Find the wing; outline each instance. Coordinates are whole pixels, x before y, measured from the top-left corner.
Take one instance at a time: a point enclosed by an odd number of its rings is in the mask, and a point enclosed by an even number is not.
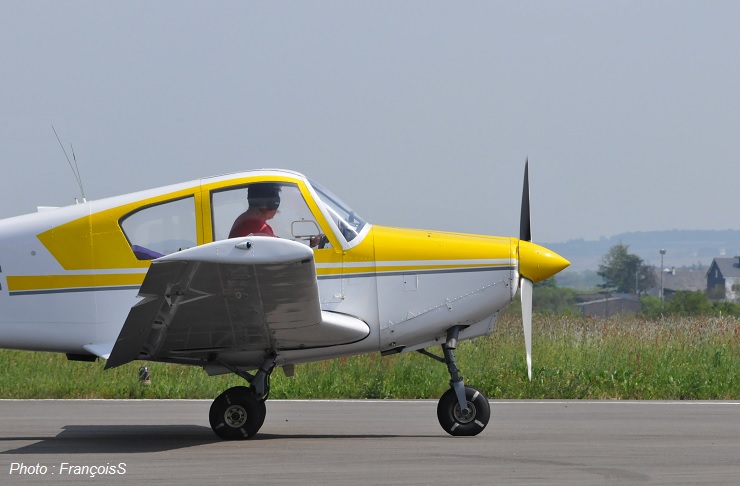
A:
[[[266,351],[328,346],[353,342],[363,339],[369,334],[369,327],[362,320],[320,311],[318,287],[312,249],[303,244],[279,238],[250,236],[211,243],[162,257],[152,262],[139,293],[143,299],[131,309],[110,355],[106,368],[115,367],[136,359],[177,362],[201,365],[218,361],[221,355],[235,356],[241,354],[243,360],[261,362]]]

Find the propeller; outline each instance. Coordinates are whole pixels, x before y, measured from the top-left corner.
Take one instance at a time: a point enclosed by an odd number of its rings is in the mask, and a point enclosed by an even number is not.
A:
[[[531,381],[532,377],[531,341],[532,327],[532,305],[533,281],[522,276],[520,271],[520,277],[519,282],[522,314],[524,338],[525,338],[526,360],[529,380]],[[528,157],[525,163],[525,165],[520,221],[520,241],[532,242],[531,227],[530,204],[530,196],[528,174]],[[519,256],[521,263],[521,250]]]
[[[520,225],[520,232],[517,249],[520,296],[522,309],[523,328],[525,341],[528,376],[531,382],[532,374],[531,344],[532,326],[532,307],[533,287],[534,283],[542,281],[556,274],[570,264],[567,260],[556,253],[539,245],[532,243],[528,169],[528,159],[525,166]]]

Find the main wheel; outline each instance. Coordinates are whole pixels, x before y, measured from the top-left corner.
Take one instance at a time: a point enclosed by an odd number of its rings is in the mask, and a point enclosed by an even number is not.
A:
[[[456,393],[452,388],[448,389],[442,396],[439,401],[437,411],[438,419],[443,429],[451,435],[456,436],[474,436],[480,433],[486,426],[490,417],[490,406],[488,400],[480,391],[475,388],[466,386],[465,391],[467,403],[467,413],[462,412]]]
[[[210,408],[209,417],[210,424],[214,432],[221,438],[227,440],[243,440],[252,437],[264,423],[266,412],[265,402],[255,397],[248,388],[242,386],[230,388],[225,391],[214,400]]]

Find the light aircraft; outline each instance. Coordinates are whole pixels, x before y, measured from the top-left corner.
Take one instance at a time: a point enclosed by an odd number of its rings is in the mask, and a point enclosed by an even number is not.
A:
[[[290,376],[296,364],[366,353],[390,354],[418,351],[447,365],[451,386],[440,399],[437,412],[440,425],[451,435],[476,435],[486,427],[491,413],[486,396],[464,383],[454,356],[458,341],[491,334],[498,313],[521,290],[527,366],[531,380],[531,315],[532,285],[564,269],[570,262],[553,252],[531,242],[528,170],[526,164],[519,238],[471,235],[371,225],[331,192],[297,172],[282,170],[256,170],[199,180],[0,220],[0,348],[66,353],[69,360],[92,361],[106,358],[106,369],[141,360],[200,366],[210,375],[236,373],[250,385],[230,388],[214,399],[208,417],[215,434],[224,439],[246,439],[257,433],[264,421],[272,371],[279,366]],[[266,229],[235,236],[235,222],[251,209],[271,211]],[[441,345],[442,357],[426,350]]]

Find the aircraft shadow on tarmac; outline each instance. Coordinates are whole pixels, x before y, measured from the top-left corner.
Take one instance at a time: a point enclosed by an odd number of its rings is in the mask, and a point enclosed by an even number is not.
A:
[[[56,454],[63,453],[78,454],[101,453],[140,453],[168,451],[222,441],[215,435],[210,427],[191,425],[71,425],[65,427],[57,436],[49,437],[36,436],[14,437],[0,437],[0,442],[29,441],[37,441],[32,444],[15,449],[0,452],[0,454]]]
[[[56,437],[32,436],[0,437],[0,443],[25,442],[34,441],[34,443],[14,449],[0,451],[0,455],[6,454],[46,454],[135,453],[162,452],[202,445],[225,442],[217,437],[210,427],[191,425],[173,425],[67,425]],[[290,439],[294,440],[351,439],[377,439],[410,438],[406,435],[371,434],[279,434],[258,433],[253,439],[237,443],[246,444],[266,440]],[[432,434],[431,436],[413,436],[417,438],[439,438]]]

